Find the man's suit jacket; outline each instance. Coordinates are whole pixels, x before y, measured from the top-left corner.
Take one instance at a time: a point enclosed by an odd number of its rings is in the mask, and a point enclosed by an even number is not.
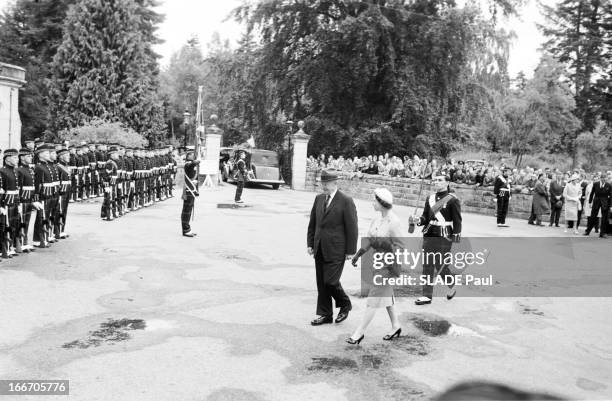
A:
[[[316,197],[311,211],[307,239],[307,246],[313,248],[316,256],[320,250],[324,261],[336,261],[343,260],[347,254],[351,255],[356,253],[356,249],[358,236],[358,224],[356,208],[352,198],[348,197],[338,190],[332,199],[330,204],[325,211],[326,194],[321,194]]]
[[[592,191],[589,197],[589,203],[592,203],[594,197],[608,199],[609,201],[612,194],[612,187],[609,182],[604,182],[604,187],[601,186],[601,180],[593,183]]]

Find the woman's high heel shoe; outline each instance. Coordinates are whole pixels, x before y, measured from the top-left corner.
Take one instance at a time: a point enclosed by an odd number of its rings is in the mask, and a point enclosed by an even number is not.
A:
[[[347,343],[355,345],[356,344],[360,344],[360,342],[364,339],[364,335],[363,335],[358,339],[356,339],[356,340],[351,337],[347,338],[346,341]]]
[[[391,340],[396,337],[398,337],[399,338],[401,334],[401,328],[398,328],[393,334],[389,335],[385,335],[383,338],[383,340],[387,341]]]

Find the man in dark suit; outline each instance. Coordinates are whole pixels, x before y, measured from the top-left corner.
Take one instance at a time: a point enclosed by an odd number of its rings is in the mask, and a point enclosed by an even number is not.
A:
[[[593,187],[588,200],[589,204],[592,204],[591,215],[584,235],[589,235],[594,225],[594,221],[596,221],[599,212],[601,209],[601,217],[600,238],[606,238],[609,211],[612,194],[612,185],[608,182],[607,182],[602,174],[598,174],[599,179],[593,183]]]
[[[324,192],[316,197],[311,211],[307,237],[308,253],[314,256],[315,260],[318,297],[316,313],[318,317],[311,321],[311,325],[319,325],[333,322],[332,298],[334,299],[336,307],[340,309],[336,319],[336,323],[344,322],[352,308],[351,301],[340,284],[340,280],[345,261],[355,255],[358,236],[358,224],[356,208],[352,199],[338,190],[337,183],[338,176],[335,172],[324,170],[321,175],[321,185]]]

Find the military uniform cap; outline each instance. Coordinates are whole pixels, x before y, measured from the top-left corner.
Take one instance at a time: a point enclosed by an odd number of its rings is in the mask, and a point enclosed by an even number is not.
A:
[[[11,148],[4,151],[4,157],[14,156],[18,156],[19,153],[17,149],[16,149]]]
[[[54,147],[50,145],[46,144],[42,144],[42,145],[38,147],[35,151],[35,153],[39,153],[45,151],[50,151],[54,150]]]
[[[21,148],[19,151],[19,156],[31,155],[33,154],[32,150],[31,150],[27,148]]]
[[[69,149],[65,148],[59,148],[61,149],[57,150],[57,156],[60,156],[64,154],[68,154],[69,153]]]

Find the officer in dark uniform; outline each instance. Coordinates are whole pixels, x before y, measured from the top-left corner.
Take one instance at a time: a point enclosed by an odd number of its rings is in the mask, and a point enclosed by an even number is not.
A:
[[[508,210],[509,202],[511,198],[511,188],[509,178],[510,167],[504,167],[502,175],[497,176],[494,185],[494,194],[497,198],[497,227],[509,227],[505,222]]]
[[[142,156],[142,148],[137,148],[134,152],[134,166],[135,188],[135,198],[134,203],[135,209],[139,209],[144,206],[144,196],[143,192],[144,186],[144,162]]]
[[[117,206],[116,201],[117,193],[116,189],[118,180],[118,168],[117,161],[119,157],[119,149],[115,146],[111,146],[108,150],[108,156],[109,158],[106,162],[103,175],[104,191],[104,198],[101,210],[101,217],[107,221],[111,221],[117,217]]]
[[[88,162],[91,180],[91,197],[96,197],[100,196],[99,191],[99,183],[97,167],[97,159],[95,151],[96,149],[95,144],[89,144],[87,152]]]
[[[2,257],[7,258],[12,257],[16,252],[21,253],[21,223],[19,211],[19,193],[17,172],[18,160],[18,151],[15,149],[7,149],[4,153],[3,157],[4,167],[0,168],[0,187],[1,191],[0,200],[0,216],[4,230],[2,230],[1,247]]]
[[[462,226],[462,222],[460,202],[453,193],[449,192],[447,176],[434,176],[431,181],[435,191],[426,200],[422,215],[411,217],[409,223],[424,226],[423,233],[423,248],[424,252],[423,275],[428,277],[428,284],[423,286],[423,295],[415,300],[416,305],[431,304],[433,296],[433,282],[438,273],[442,278],[450,274],[450,270],[439,257],[424,258],[429,254],[439,254],[444,255],[451,250],[452,242],[460,242]],[[454,286],[450,286],[447,296],[449,300],[453,298],[456,292]]]
[[[57,169],[60,183],[59,190],[59,199],[58,204],[59,214],[56,221],[55,228],[55,237],[62,239],[69,237],[65,231],[67,216],[68,205],[71,192],[70,161],[69,149],[63,148],[56,152],[58,159]]]
[[[85,180],[84,163],[83,152],[81,147],[75,147],[75,161],[77,173],[76,184],[77,185],[76,198],[75,200],[81,202],[85,194]]]
[[[239,158],[236,164],[237,171],[236,178],[237,187],[236,189],[234,202],[238,204],[245,203],[241,199],[242,194],[246,179],[247,175],[245,158],[247,154],[243,151],[239,151]]]
[[[69,146],[69,163],[71,175],[71,195],[69,198],[70,202],[76,201],[78,194],[78,176],[76,156],[76,148],[73,146]]]
[[[185,177],[185,181],[182,198],[183,200],[183,207],[181,217],[182,228],[183,236],[189,237],[193,237],[197,235],[191,231],[190,222],[193,212],[195,197],[199,196],[198,185],[197,168],[201,160],[195,160],[195,153],[191,150],[187,150],[186,157],[186,161],[184,167]]]
[[[60,175],[57,157],[57,148],[61,149],[61,145],[55,145],[53,149],[49,151],[50,159],[49,167],[52,174],[53,180],[55,187],[51,209],[50,221],[52,229],[49,235],[49,242],[53,243],[59,240],[60,229],[59,227],[61,211],[60,202]]]
[[[136,211],[135,204],[135,167],[134,150],[130,148],[126,148],[125,151],[124,162],[126,182],[126,212],[132,211]]]
[[[49,234],[51,225],[50,218],[53,205],[53,198],[56,192],[57,184],[53,177],[50,165],[50,151],[55,149],[52,146],[43,144],[36,149],[36,153],[38,160],[34,170],[35,174],[35,195],[38,199],[33,204],[37,211],[34,229],[34,244],[41,248],[45,248],[49,246]]]
[[[22,239],[22,251],[27,253],[33,251],[34,249],[30,243],[28,236],[28,231],[32,213],[35,210],[32,204],[36,199],[34,195],[34,165],[32,164],[33,152],[28,148],[24,148],[19,151],[19,166],[17,170],[18,184],[20,191],[20,209],[22,229],[23,234]]]
[[[117,151],[116,157],[117,158],[113,159],[117,166],[117,172],[116,195],[116,202],[118,214],[119,218],[125,214],[125,165],[123,156],[124,154],[123,148],[118,144],[114,144]]]

